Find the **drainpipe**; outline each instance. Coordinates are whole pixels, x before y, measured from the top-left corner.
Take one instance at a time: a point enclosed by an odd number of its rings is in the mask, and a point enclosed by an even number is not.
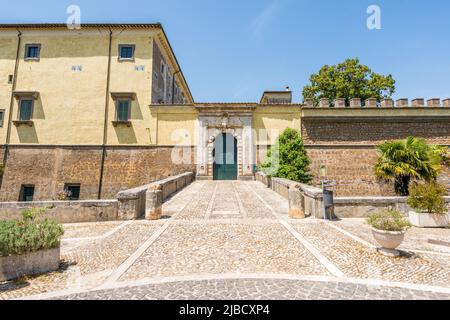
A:
[[[98,193],[98,199],[100,200],[102,196],[103,180],[104,172],[104,168],[106,156],[107,134],[109,110],[110,79],[111,71],[112,47],[112,30],[110,27],[109,40],[109,48],[108,63],[107,76],[106,93],[105,102],[104,125],[103,139],[102,148],[102,153],[100,173]]]
[[[175,72],[172,76],[172,104],[176,103],[175,102],[174,90],[175,88],[175,78],[176,74],[180,73],[181,71],[179,70]]]
[[[14,70],[12,87],[8,118],[7,129],[7,133],[5,143],[5,147],[3,159],[3,168],[6,169],[6,163],[8,159],[10,139],[11,133],[12,118],[12,114],[14,102],[14,94],[13,94],[16,89],[17,81],[17,76],[19,64],[19,55],[22,37],[22,34],[20,30],[17,30],[18,41],[17,45],[16,56],[15,66]],[[3,175],[1,175],[0,180],[0,189],[2,184],[3,179]]]

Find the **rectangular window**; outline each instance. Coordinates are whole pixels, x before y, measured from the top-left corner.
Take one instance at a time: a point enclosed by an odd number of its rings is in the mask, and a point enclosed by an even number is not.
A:
[[[29,99],[22,99],[21,101],[20,99],[19,112],[19,120],[22,121],[27,121],[31,120],[33,111],[33,100]]]
[[[125,122],[129,121],[130,109],[130,100],[118,100],[117,103],[117,121]]]
[[[132,60],[134,59],[134,55],[135,47],[134,45],[119,45],[119,60]]]
[[[39,44],[27,44],[25,48],[25,59],[28,60],[38,60],[40,57],[40,50],[41,48]]]
[[[3,127],[4,123],[4,120],[5,110],[0,110],[0,127]]]
[[[64,190],[68,192],[69,200],[79,200],[80,198],[80,193],[81,185],[79,184],[65,184]]]
[[[33,201],[34,195],[35,186],[33,185],[22,185],[21,188],[19,201],[22,202],[29,202]]]

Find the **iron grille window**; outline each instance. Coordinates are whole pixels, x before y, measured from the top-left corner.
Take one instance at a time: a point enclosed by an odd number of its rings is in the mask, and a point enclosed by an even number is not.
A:
[[[0,127],[3,127],[4,121],[5,110],[0,110]]]

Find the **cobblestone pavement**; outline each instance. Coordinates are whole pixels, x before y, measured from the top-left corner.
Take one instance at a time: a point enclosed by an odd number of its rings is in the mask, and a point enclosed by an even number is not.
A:
[[[109,299],[130,300],[447,300],[450,296],[447,294],[390,287],[383,287],[360,284],[316,281],[310,281],[258,279],[241,279],[237,280],[219,280],[189,281],[147,285],[81,293],[59,298],[67,300],[105,300]]]
[[[287,217],[288,201],[258,182],[221,182],[197,181],[164,204],[162,220],[153,222],[145,221],[114,222],[66,225],[61,249],[63,262],[58,272],[12,282],[0,283],[0,299],[22,298],[131,299],[370,299],[450,299],[450,253],[445,244],[450,238],[450,230],[411,229],[402,248],[406,252],[402,258],[389,258],[376,253],[369,229],[361,219],[347,219],[335,222],[326,222],[312,219],[292,220]]]

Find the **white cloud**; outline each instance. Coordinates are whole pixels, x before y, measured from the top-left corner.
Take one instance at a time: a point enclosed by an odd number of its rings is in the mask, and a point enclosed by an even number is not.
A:
[[[265,27],[272,18],[279,8],[279,5],[278,0],[274,0],[259,13],[253,20],[251,24],[251,29],[254,35],[258,35],[259,34],[263,31]]]

